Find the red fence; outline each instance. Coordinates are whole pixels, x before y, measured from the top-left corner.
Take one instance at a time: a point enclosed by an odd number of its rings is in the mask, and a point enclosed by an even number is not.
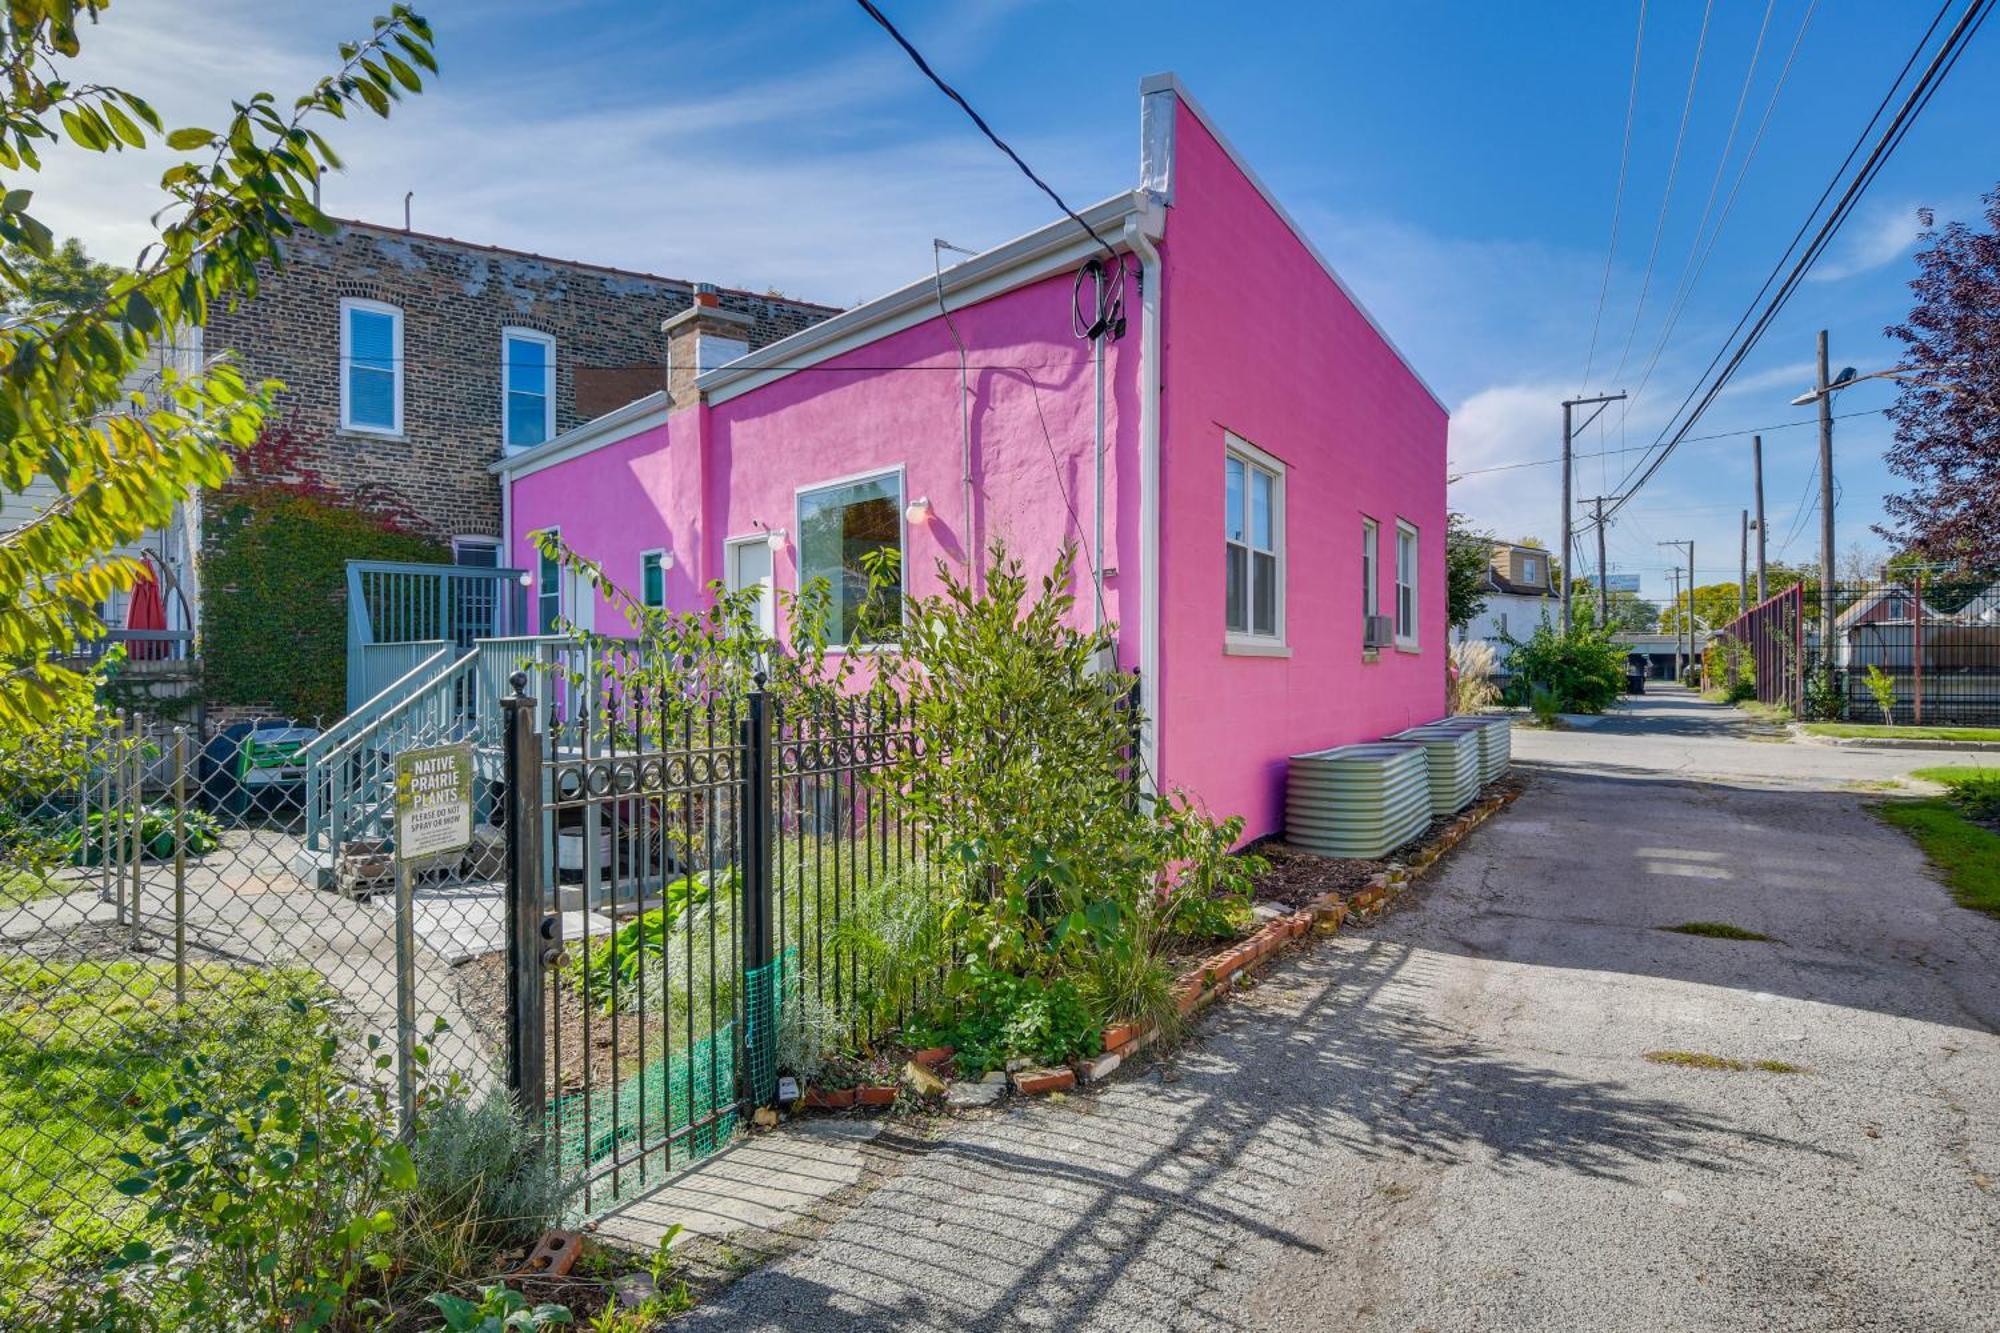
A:
[[[1748,669],[1753,678],[1759,702],[1786,706],[1797,717],[1804,713],[1805,678],[1806,612],[1802,585],[1793,585],[1753,607],[1719,630],[1710,647],[1724,656],[1724,671]]]

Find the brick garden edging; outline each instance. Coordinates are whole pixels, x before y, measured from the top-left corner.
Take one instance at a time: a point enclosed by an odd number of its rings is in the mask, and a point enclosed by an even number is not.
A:
[[[1174,985],[1178,1011],[1185,1019],[1222,994],[1240,978],[1307,933],[1332,934],[1349,921],[1368,922],[1380,916],[1389,904],[1476,828],[1518,798],[1519,789],[1509,789],[1476,801],[1408,859],[1407,866],[1385,868],[1347,898],[1329,891],[1295,911],[1273,918],[1249,937],[1233,942],[1181,976]],[[1010,1070],[1009,1082],[1017,1093],[1037,1096],[1103,1080],[1157,1037],[1157,1029],[1124,1022],[1103,1030],[1100,1055],[1054,1068]],[[802,1100],[808,1108],[842,1110],[855,1106],[884,1106],[895,1102],[896,1083],[832,1090],[808,1087]],[[951,1060],[952,1047],[938,1047],[915,1053],[913,1062],[933,1071]]]
[[[1391,901],[1477,827],[1517,798],[1519,790],[1507,790],[1480,800],[1459,814],[1438,836],[1411,857],[1407,866],[1380,871],[1361,889],[1344,898],[1335,893],[1322,894],[1294,912],[1274,918],[1252,935],[1225,948],[1182,976],[1175,986],[1179,1011],[1185,1019],[1223,993],[1242,976],[1309,931],[1330,935],[1350,920],[1367,921],[1379,916]],[[1102,1038],[1103,1055],[1073,1063],[1078,1076],[1084,1083],[1102,1080],[1157,1036],[1156,1030],[1125,1023],[1106,1028]]]

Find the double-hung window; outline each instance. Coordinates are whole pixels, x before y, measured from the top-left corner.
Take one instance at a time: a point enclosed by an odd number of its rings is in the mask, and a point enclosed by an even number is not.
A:
[[[525,448],[551,439],[554,433],[554,405],[555,341],[550,335],[527,329],[509,328],[502,331],[503,427],[506,448]]]
[[[403,314],[397,307],[361,298],[346,298],[341,301],[341,369],[340,392],[342,430],[388,435],[401,435],[403,427]]]
[[[1398,647],[1415,648],[1418,642],[1418,533],[1416,527],[1399,520],[1396,537],[1396,583],[1395,634]]]
[[[903,478],[899,470],[801,491],[798,496],[798,541],[800,591],[824,578],[831,589],[829,643],[844,645],[857,642],[855,633],[865,612],[872,612],[878,624],[899,612],[902,594],[903,514]],[[870,604],[870,582],[875,582],[874,603]]]
[[[1284,466],[1278,460],[1232,435],[1225,437],[1225,625],[1227,641],[1240,647],[1279,646],[1284,642],[1283,534]]]

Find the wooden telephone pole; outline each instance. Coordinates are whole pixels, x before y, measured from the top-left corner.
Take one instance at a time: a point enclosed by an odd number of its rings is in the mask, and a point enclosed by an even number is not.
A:
[[[1561,545],[1560,625],[1566,634],[1571,627],[1572,503],[1572,456],[1574,436],[1594,422],[1610,403],[1625,400],[1626,393],[1618,393],[1562,401],[1563,417]],[[1597,409],[1579,425],[1573,423],[1574,408],[1593,405]]]

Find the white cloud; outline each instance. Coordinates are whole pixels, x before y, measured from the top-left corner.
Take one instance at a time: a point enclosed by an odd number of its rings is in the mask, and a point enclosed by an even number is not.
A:
[[[1832,252],[1808,273],[1809,281],[1832,282],[1874,270],[1894,262],[1912,247],[1923,228],[1917,217],[1917,204],[1908,201],[1864,207],[1844,228]]]

